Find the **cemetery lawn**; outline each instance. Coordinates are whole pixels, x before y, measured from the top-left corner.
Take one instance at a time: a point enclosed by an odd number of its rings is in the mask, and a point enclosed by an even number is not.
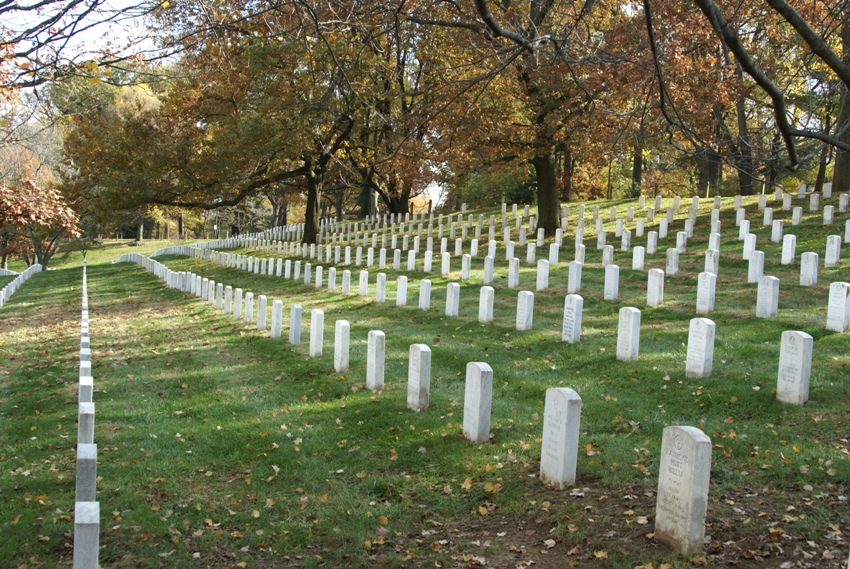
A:
[[[569,346],[559,341],[573,230],[564,238],[560,264],[551,268],[550,289],[535,293],[534,330],[515,331],[516,290],[508,290],[503,246],[497,254],[494,324],[477,322],[483,255],[473,261],[472,281],[461,284],[459,317],[443,316],[446,282],[460,282],[460,261],[453,257],[449,279],[434,273],[431,311],[416,309],[422,262],[412,274],[388,269],[388,303],[374,303],[376,267],[370,270],[370,296],[345,295],[274,277],[255,275],[184,257],[158,258],[173,270],[190,271],[250,292],[284,301],[284,334],[280,340],[173,289],[133,263],[111,264],[124,251],[150,252],[171,243],[103,244],[88,252],[90,321],[103,567],[489,567],[588,568],[785,567],[837,568],[846,566],[850,486],[850,354],[847,336],[824,330],[829,281],[848,279],[849,260],[821,272],[816,287],[799,287],[799,253],[812,250],[822,255],[826,232],[813,213],[797,228],[797,263],[780,267],[779,252],[752,201],[746,204],[768,273],[781,279],[779,318],[755,319],[755,285],[748,285],[730,201],[726,206],[714,320],[717,327],[713,374],[704,380],[684,377],[688,322],[693,319],[697,273],[702,271],[711,201],[703,200],[696,234],[680,261],[680,276],[666,279],[664,305],[646,309],[646,274],[630,270],[631,253],[616,252],[620,270],[619,301],[602,301],[603,273],[591,221],[586,228],[587,261],[583,277],[584,316],[581,343]],[[0,312],[0,554],[7,567],[70,567],[72,545],[81,271],[79,253],[58,254],[49,271],[35,275]],[[712,439],[713,451],[705,550],[696,556],[683,556],[652,540],[662,429],[669,425],[696,425]],[[548,489],[538,478],[545,389],[552,387],[574,388],[583,399],[577,484],[565,490]],[[804,407],[778,403],[774,395],[781,331],[802,330],[815,337],[810,400]],[[490,443],[474,445],[462,438],[465,365],[471,361],[485,361],[495,370]],[[406,409],[407,357],[413,342],[432,348],[431,407],[418,413]],[[617,312],[626,305],[642,311],[640,358],[635,362],[615,361]],[[364,388],[367,331],[386,332],[386,389],[373,394]],[[345,318],[351,325],[350,372],[333,372],[333,322]],[[308,359],[310,309],[325,311],[324,356]],[[293,347],[286,340],[291,305],[303,305],[302,344]],[[683,207],[656,255],[647,257],[646,268],[664,268],[664,254],[687,210]],[[408,307],[395,307],[395,278],[409,276]],[[534,269],[523,262],[520,290],[533,290]],[[608,202],[600,202],[609,237]],[[352,267],[352,290],[356,291],[357,268]]]

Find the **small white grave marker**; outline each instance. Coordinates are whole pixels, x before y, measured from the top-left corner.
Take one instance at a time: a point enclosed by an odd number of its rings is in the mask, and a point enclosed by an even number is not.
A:
[[[293,304],[290,310],[290,320],[289,339],[289,343],[293,345],[300,345],[301,332],[302,308],[300,304]]]
[[[418,411],[426,409],[429,405],[430,387],[431,363],[431,350],[427,345],[421,344],[414,344],[410,346],[409,355],[408,381],[407,388],[407,405],[409,409]]]
[[[381,331],[373,330],[368,333],[367,340],[367,367],[366,388],[372,391],[382,389],[384,385],[385,340],[385,334]]]
[[[780,353],[776,395],[778,400],[783,402],[800,405],[806,403],[809,398],[809,388],[813,349],[813,336],[801,331],[784,331],[781,337]]]
[[[660,306],[663,302],[665,272],[659,269],[652,269],[648,272],[647,283],[647,306],[652,307]]]
[[[272,338],[279,338],[281,335],[282,321],[283,303],[279,300],[274,300],[272,304],[272,312],[270,336]]]
[[[630,361],[638,359],[640,339],[640,327],[641,313],[637,308],[631,307],[622,307],[619,312],[616,354],[617,359],[621,361]]]
[[[686,377],[705,378],[710,376],[713,366],[713,358],[716,326],[712,320],[705,318],[695,318],[690,321],[686,359]]]
[[[257,325],[257,330],[263,330],[266,328],[267,308],[267,297],[264,295],[260,295],[258,298]]]
[[[459,303],[460,285],[457,283],[448,283],[446,291],[446,302],[445,315],[450,317],[457,316],[459,311]]]
[[[312,309],[311,314],[310,345],[309,354],[310,357],[321,357],[323,350],[324,311],[320,309]]]
[[[334,330],[334,370],[337,372],[343,372],[348,371],[349,365],[350,323],[345,320],[336,320]]]
[[[516,318],[516,329],[519,331],[524,331],[531,330],[533,326],[534,300],[534,293],[527,291],[522,291],[518,294]]]
[[[475,443],[486,443],[489,439],[492,400],[493,370],[487,363],[477,362],[469,362],[466,368],[466,376],[464,402],[463,433],[465,438]]]
[[[716,274],[708,272],[702,272],[698,274],[696,312],[699,314],[707,314],[714,311],[714,307],[716,286]]]
[[[426,311],[430,309],[431,297],[431,281],[427,279],[423,279],[420,283],[419,290],[419,309]]]
[[[575,294],[568,294],[565,298],[562,328],[562,341],[571,344],[580,342],[580,340],[583,306],[583,298]]]
[[[619,266],[612,264],[610,264],[605,267],[604,286],[604,295],[603,293],[604,300],[618,300],[619,282]]]
[[[772,276],[763,276],[759,281],[757,294],[756,317],[763,318],[776,318],[778,311],[779,289],[779,279]]]
[[[830,284],[827,311],[826,329],[842,333],[847,332],[850,325],[850,283],[844,282],[834,282]]]
[[[705,524],[711,463],[711,440],[698,428],[685,426],[669,426],[663,430],[660,468],[656,508],[655,539],[687,555],[701,552],[704,546]]]
[[[567,388],[549,388],[546,392],[541,453],[540,478],[546,484],[561,489],[575,483],[579,438],[582,400],[574,390]]]
[[[818,269],[819,257],[817,253],[811,252],[806,252],[801,255],[800,280],[800,286],[813,286],[817,284],[818,278]]]
[[[493,318],[494,290],[493,286],[483,286],[480,290],[478,322],[487,323],[492,322]]]

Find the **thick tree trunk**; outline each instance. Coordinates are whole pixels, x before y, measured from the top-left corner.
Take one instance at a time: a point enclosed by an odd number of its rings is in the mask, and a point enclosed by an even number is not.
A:
[[[375,215],[374,207],[373,189],[368,185],[364,184],[361,188],[358,200],[360,207],[360,217],[364,219]]]
[[[537,184],[537,228],[543,228],[546,236],[554,236],[556,229],[560,227],[559,212],[560,207],[557,183],[557,153],[554,147],[549,147],[547,151],[534,156],[530,162],[535,168]]]
[[[562,195],[564,202],[572,202],[573,186],[574,160],[571,148],[569,145],[564,150],[562,157],[562,168],[564,183]]]
[[[753,162],[752,151],[749,138],[745,104],[746,102],[743,94],[739,94],[736,100],[737,123],[738,127],[738,135],[736,145],[737,149],[736,156],[736,166],[738,174],[740,195],[744,196],[749,195],[753,195],[754,191],[753,178]],[[740,81],[743,81],[743,73],[739,66],[737,72]]]
[[[279,225],[285,227],[288,223],[288,199],[284,198],[279,210],[278,217],[280,222]]]
[[[781,148],[779,134],[775,132],[770,148],[770,156],[766,161],[764,171],[764,175],[767,186],[766,191],[772,191],[777,184],[781,171],[780,152]]]
[[[831,146],[824,144],[821,151],[815,185],[813,191],[817,193],[821,192],[825,181],[826,169],[829,162]]]
[[[307,203],[305,215],[305,219],[304,234],[301,242],[311,244],[317,242],[317,237],[320,227],[320,207],[321,195],[323,184],[324,172],[316,172],[311,168],[306,176],[307,180]]]
[[[697,178],[698,176],[696,195],[703,197],[708,197],[709,167],[708,169],[707,151],[703,148],[696,154],[697,166]]]
[[[722,173],[722,168],[721,157],[717,152],[710,148],[702,148],[697,155],[698,171],[698,195],[705,197],[709,197],[713,195],[719,195],[719,191]]]
[[[345,189],[340,189],[335,192],[335,199],[336,221],[342,223],[344,216],[344,197]]]
[[[402,197],[390,197],[384,200],[387,207],[389,213],[401,214],[410,213],[408,208],[409,204],[408,200]]]
[[[632,178],[630,192],[630,197],[637,198],[641,193],[643,165],[643,138],[639,133],[635,138],[635,143],[633,151],[633,159]]]
[[[850,152],[836,148],[833,178],[833,190],[839,193],[850,191]],[[850,95],[845,84],[840,81],[840,106],[836,125],[837,129],[836,135],[841,141],[850,143]],[[842,54],[845,64],[850,64],[850,8],[845,8],[843,12],[841,37],[842,43]]]

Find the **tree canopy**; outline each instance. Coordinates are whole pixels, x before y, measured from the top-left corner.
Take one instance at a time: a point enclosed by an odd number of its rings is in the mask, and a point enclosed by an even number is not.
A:
[[[528,180],[535,191],[540,227],[553,234],[561,201],[609,194],[638,195],[649,175],[654,191],[750,194],[811,171],[820,185],[832,168],[836,189],[850,189],[850,112],[846,94],[850,76],[850,9],[845,1],[768,0],[764,3],[734,3],[728,0],[557,1],[553,0],[435,2],[431,0],[253,2],[224,0],[210,4],[184,0],[145,4],[110,13],[94,0],[90,5],[50,3],[65,23],[54,30],[44,22],[27,30],[5,28],[0,61],[7,87],[51,84],[44,97],[55,115],[63,117],[65,162],[62,190],[74,205],[93,201],[114,210],[138,210],[155,206],[212,211],[268,196],[278,214],[291,196],[304,196],[307,241],[313,241],[322,214],[362,213],[409,211],[411,199],[439,183],[458,196],[476,174],[502,173],[492,179]],[[103,57],[79,63],[53,56],[35,61],[27,45],[55,42],[85,25],[86,10],[102,22],[143,14],[154,46],[133,60],[104,48]]]

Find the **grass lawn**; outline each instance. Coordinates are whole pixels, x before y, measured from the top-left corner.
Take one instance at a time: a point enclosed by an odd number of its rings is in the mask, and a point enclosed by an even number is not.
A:
[[[729,198],[722,213],[723,232],[714,319],[718,328],[712,377],[691,380],[683,374],[689,322],[695,315],[696,277],[703,268],[712,201],[703,199],[695,233],[681,259],[679,276],[666,279],[663,306],[646,308],[646,272],[631,271],[631,252],[620,252],[605,201],[599,204],[620,271],[619,300],[603,301],[603,271],[588,204],[582,292],[584,309],[581,343],[570,346],[559,341],[577,207],[572,206],[559,264],[550,268],[550,289],[535,293],[534,330],[519,333],[514,326],[518,291],[535,289],[535,266],[522,263],[519,289],[509,291],[500,230],[496,266],[494,323],[477,322],[484,245],[473,263],[471,281],[461,284],[459,317],[444,317],[446,283],[460,281],[460,260],[453,257],[450,277],[422,273],[421,255],[413,273],[371,268],[369,296],[356,295],[359,268],[351,267],[353,295],[222,267],[198,259],[172,256],[158,259],[174,270],[190,271],[249,292],[284,301],[284,335],[280,339],[171,288],[136,265],[111,263],[126,251],[147,254],[172,243],[104,243],[87,252],[101,524],[101,562],[104,567],[503,567],[678,568],[702,566],[839,568],[846,564],[850,520],[849,335],[825,331],[828,283],[850,280],[850,260],[820,271],[818,286],[799,287],[799,254],[824,251],[826,234],[843,234],[843,213],[827,231],[818,212],[807,212],[798,227],[776,202],[775,214],[797,238],[796,264],[779,265],[781,244],[772,243],[754,199],[744,200],[752,228],[765,255],[765,273],[781,278],[778,318],[755,319],[755,284],[749,284]],[[0,554],[9,567],[68,567],[72,550],[77,361],[82,254],[59,252],[48,271],[34,276],[0,312]],[[669,425],[696,425],[712,438],[713,452],[705,550],[697,556],[683,556],[652,540],[662,429]],[[545,391],[551,387],[572,387],[583,399],[577,485],[567,490],[550,490],[538,478]],[[787,329],[808,332],[815,339],[810,401],[804,406],[781,404],[775,397],[780,334]],[[485,361],[495,370],[490,443],[476,445],[462,438],[464,371],[470,361]],[[431,406],[418,414],[405,408],[409,345],[425,343],[432,349]],[[640,360],[616,361],[617,311],[629,305],[642,311]],[[365,389],[366,337],[371,329],[386,332],[386,389],[373,393]],[[333,325],[340,318],[351,323],[350,372],[333,372]],[[324,355],[308,358],[311,309],[325,310]],[[655,256],[647,256],[645,269],[665,267],[664,252],[682,229],[687,210],[684,204]],[[302,344],[288,344],[289,307],[303,305]],[[431,311],[416,309],[420,279],[433,280]],[[410,278],[407,307],[395,307],[395,279],[402,273]],[[387,273],[387,303],[375,303],[376,273]],[[617,202],[621,216],[636,202]],[[646,236],[632,238],[632,246],[646,245]],[[536,258],[547,258],[549,239]],[[525,246],[514,254],[525,261]]]

